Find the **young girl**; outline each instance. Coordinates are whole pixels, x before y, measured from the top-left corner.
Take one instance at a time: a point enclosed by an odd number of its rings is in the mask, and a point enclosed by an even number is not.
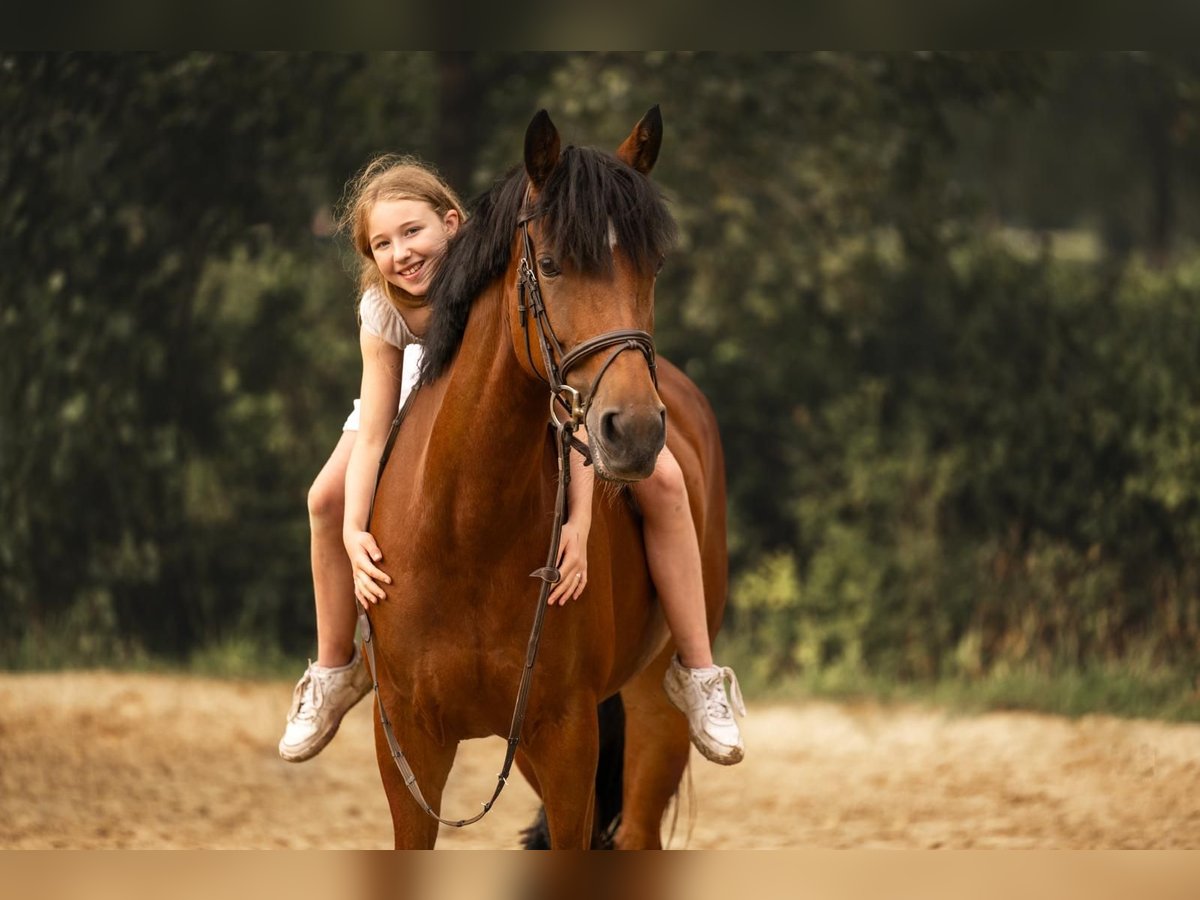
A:
[[[431,314],[424,298],[436,266],[466,216],[458,197],[431,169],[413,158],[386,156],[374,160],[351,185],[342,223],[361,259],[360,343],[363,363],[361,394],[338,442],[309,491],[311,554],[317,618],[318,656],[296,686],[279,752],[286,761],[303,761],[317,754],[333,738],[345,713],[370,691],[370,680],[354,638],[356,622],[355,600],[365,606],[386,597],[380,584],[390,584],[382,555],[371,534],[364,530],[379,462],[391,423],[415,372],[416,350]],[[681,471],[671,452],[664,447],[653,474],[633,487],[643,518],[644,539],[651,573],[678,651],[663,682],[670,700],[687,715],[692,741],[707,758],[726,765],[741,761],[744,747],[724,689],[728,677],[740,712],[745,715],[733,670],[713,665],[704,608],[700,556]],[[579,597],[587,585],[586,548],[592,512],[592,471],[573,453],[568,521],[563,524],[558,565],[563,577],[548,598],[551,605]]]

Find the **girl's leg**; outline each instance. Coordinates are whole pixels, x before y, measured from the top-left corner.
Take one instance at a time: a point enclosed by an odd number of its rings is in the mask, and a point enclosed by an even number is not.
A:
[[[311,560],[316,610],[318,665],[331,668],[345,666],[354,654],[354,638],[357,616],[351,568],[342,539],[346,468],[358,432],[345,431],[330,457],[314,481],[308,493],[308,503],[311,537]]]
[[[284,734],[279,743],[280,757],[295,762],[307,760],[321,751],[335,735],[345,713],[369,692],[371,683],[354,642],[357,613],[349,563],[342,540],[345,473],[357,431],[345,431],[309,491],[308,500],[311,534],[311,556],[317,623],[318,661],[310,664],[295,688]]]
[[[682,664],[693,669],[713,665],[706,615],[699,547],[682,473],[672,453],[664,446],[651,476],[632,487],[643,516],[644,541],[650,571]]]
[[[724,684],[728,679],[737,710],[745,714],[737,679],[731,668],[713,665],[707,622],[699,547],[682,473],[672,453],[664,446],[652,475],[633,487],[643,518],[644,540],[650,572],[677,649],[663,681],[669,700],[687,716],[691,741],[708,759],[723,764],[734,764],[743,758],[744,748]]]

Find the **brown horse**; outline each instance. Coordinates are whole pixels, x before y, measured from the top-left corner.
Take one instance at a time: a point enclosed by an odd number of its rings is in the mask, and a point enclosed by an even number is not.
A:
[[[655,275],[674,237],[674,224],[659,192],[647,177],[661,146],[662,119],[655,106],[613,155],[587,148],[561,147],[557,131],[543,110],[531,121],[526,137],[524,166],[496,184],[452,243],[429,292],[433,311],[420,382],[379,483],[373,529],[393,583],[372,614],[380,699],[425,797],[436,812],[460,740],[508,733],[538,594],[530,572],[546,562],[557,482],[557,451],[548,438],[547,367],[522,326],[517,285],[525,216],[549,322],[564,354],[597,334],[628,329],[652,331]],[[588,550],[589,584],[580,599],[547,610],[516,762],[543,800],[552,847],[587,848],[593,837],[594,791],[599,747],[598,704],[620,691],[625,713],[623,809],[614,842],[619,847],[658,847],[662,816],[689,758],[686,719],[670,705],[660,684],[672,649],[647,567],[639,520],[624,491],[598,484]],[[644,353],[603,350],[576,363],[566,380],[584,396],[590,445],[598,475],[618,486],[649,475],[665,438],[683,469],[701,549],[710,633],[715,634],[723,613],[727,575],[723,457],[714,416],[701,392],[676,367],[659,360],[657,390]],[[439,825],[411,798],[377,722],[377,756],[394,823],[396,847],[433,847]]]

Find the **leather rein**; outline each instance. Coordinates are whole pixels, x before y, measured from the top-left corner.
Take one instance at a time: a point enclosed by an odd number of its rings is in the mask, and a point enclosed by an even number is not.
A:
[[[585,465],[592,463],[588,446],[573,435],[583,424],[601,380],[618,356],[627,350],[641,351],[657,388],[654,338],[646,331],[628,329],[609,332],[587,339],[565,353],[554,332],[543,301],[536,271],[536,256],[528,224],[542,213],[532,208],[529,192],[517,223],[522,229],[523,254],[518,267],[518,310],[531,370],[551,388],[550,425],[556,432],[559,477],[551,538],[545,566],[530,574],[542,581],[508,737],[505,759],[492,797],[482,804],[482,811],[469,818],[454,820],[441,817],[424,798],[411,767],[399,745],[381,699],[373,633],[367,610],[357,601],[359,625],[385,739],[406,786],[423,811],[445,826],[461,827],[480,821],[490,810],[506,785],[516,753],[527,707],[532,676],[550,591],[562,578],[557,564],[562,528],[567,512],[567,490],[570,480],[570,453],[573,447],[584,456]],[[593,353],[613,347],[584,396],[564,381],[571,368]],[[380,462],[376,480],[376,489],[412,399],[412,393],[394,419]],[[533,363],[529,324],[532,317],[546,375],[542,376]],[[376,499],[373,495],[367,523],[369,529]]]

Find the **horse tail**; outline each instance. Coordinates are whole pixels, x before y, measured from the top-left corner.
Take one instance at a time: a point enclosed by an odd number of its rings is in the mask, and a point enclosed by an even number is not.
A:
[[[600,740],[595,785],[595,797],[592,845],[593,849],[611,849],[616,831],[620,824],[622,811],[625,720],[623,704],[619,692],[602,702],[598,708]],[[550,849],[550,838],[544,805],[532,824],[522,831],[522,846],[526,849]]]
[[[611,849],[616,832],[620,824],[623,805],[623,784],[625,737],[625,714],[621,697],[618,692],[599,705],[600,744],[596,780],[596,796],[593,821],[593,847],[599,849]]]

